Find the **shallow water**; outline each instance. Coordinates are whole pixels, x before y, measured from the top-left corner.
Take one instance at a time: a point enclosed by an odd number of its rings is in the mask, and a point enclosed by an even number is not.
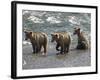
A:
[[[41,53],[35,54],[32,53],[32,49],[31,45],[27,45],[29,46],[24,46],[23,49],[23,69],[35,69],[48,68],[52,68],[67,67],[77,67],[86,66],[90,66],[91,64],[91,58],[90,49],[88,50],[75,50],[74,48],[69,50],[71,51],[67,54],[65,55],[56,55],[56,53],[59,53],[53,48],[48,48],[48,52],[47,56],[42,56]]]

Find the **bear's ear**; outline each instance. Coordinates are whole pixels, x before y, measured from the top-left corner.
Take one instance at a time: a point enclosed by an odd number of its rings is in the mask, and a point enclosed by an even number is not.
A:
[[[59,38],[59,35],[58,34],[54,35],[58,38]]]
[[[80,28],[79,27],[75,27],[74,30],[80,30]]]
[[[80,31],[80,28],[76,29],[79,31]]]
[[[32,32],[28,32],[31,34],[32,34]]]

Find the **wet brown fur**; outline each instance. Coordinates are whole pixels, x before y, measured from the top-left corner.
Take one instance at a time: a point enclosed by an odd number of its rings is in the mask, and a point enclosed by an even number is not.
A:
[[[56,32],[51,34],[52,38],[51,42],[52,42],[56,41],[57,45],[56,44],[56,49],[58,52],[59,50],[61,54],[65,53],[64,54],[69,52],[69,49],[71,41],[70,35],[66,32]],[[60,46],[61,50],[59,48]]]
[[[46,55],[47,51],[47,46],[48,42],[47,38],[47,34],[42,32],[29,32],[31,31],[27,32],[26,30],[25,34],[26,36],[26,40],[29,39],[30,39],[31,45],[32,43],[33,53],[37,53],[40,52],[42,47],[44,48],[44,52]]]

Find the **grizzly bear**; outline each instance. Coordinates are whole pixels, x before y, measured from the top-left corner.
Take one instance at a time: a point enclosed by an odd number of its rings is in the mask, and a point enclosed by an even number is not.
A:
[[[42,47],[44,48],[44,53],[46,56],[47,50],[47,46],[48,42],[46,33],[40,32],[34,32],[28,31],[24,31],[25,33],[25,40],[26,40],[30,39],[31,45],[32,43],[33,53],[39,53],[40,52]]]
[[[80,31],[80,28],[74,28],[74,34],[73,32],[74,36],[76,34],[78,37],[78,43],[76,49],[88,49],[88,42],[83,33],[83,32]]]
[[[52,42],[56,41],[57,45],[56,46],[56,50],[61,52],[58,54],[63,54],[64,52],[64,54],[69,52],[70,42],[71,44],[71,39],[70,35],[66,32],[56,32],[51,34],[52,38],[51,42]],[[60,46],[61,49],[59,49]],[[67,49],[67,50],[66,51],[66,49]]]

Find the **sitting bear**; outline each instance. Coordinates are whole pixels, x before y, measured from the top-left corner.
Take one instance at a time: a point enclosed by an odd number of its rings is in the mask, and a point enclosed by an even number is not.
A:
[[[41,32],[34,32],[28,31],[24,31],[25,33],[25,40],[26,40],[30,39],[31,45],[32,43],[33,53],[37,53],[40,52],[42,47],[44,48],[44,52],[46,56],[47,50],[47,43],[48,45],[47,35],[45,33]]]
[[[80,28],[74,28],[74,34],[73,32],[74,36],[76,34],[78,37],[78,43],[76,49],[88,49],[88,43],[83,33],[83,32],[80,31]]]
[[[65,53],[64,54],[67,52],[68,54],[70,45],[71,42],[71,38],[70,35],[66,32],[56,32],[51,34],[52,38],[51,42],[52,42],[56,41],[57,45],[56,46],[56,50],[61,52],[59,53],[61,54]],[[59,48],[60,46],[61,50]],[[66,49],[67,49],[67,50],[66,51]]]

